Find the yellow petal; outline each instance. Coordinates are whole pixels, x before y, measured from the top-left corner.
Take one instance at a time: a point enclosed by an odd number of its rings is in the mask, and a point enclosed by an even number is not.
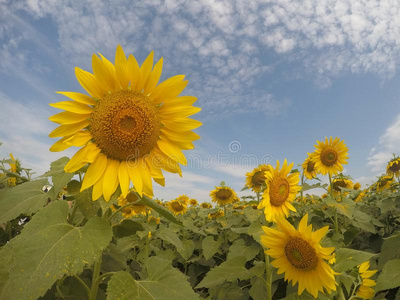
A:
[[[140,80],[140,69],[135,57],[131,54],[128,58],[127,69],[128,67],[128,77],[132,91],[137,91],[137,87],[139,86]]]
[[[147,58],[145,60],[140,68],[140,82],[137,88],[136,89],[137,91],[141,91],[145,86],[146,84],[152,69],[153,65],[154,55],[154,51],[151,51]]]
[[[82,131],[77,132],[75,135],[74,135],[70,137],[65,140],[65,144],[71,146],[81,147],[87,144],[92,138],[90,131],[86,130]]]
[[[99,147],[97,147],[97,145],[93,143],[90,143],[85,146],[87,150],[85,157],[84,156],[83,161],[89,163],[93,163],[95,159],[96,159],[98,155],[101,151]]]
[[[105,88],[106,90],[111,92],[115,90],[114,85],[115,87],[115,81],[113,75],[109,69],[103,62],[97,55],[93,54],[92,57],[92,66],[94,75],[101,86]]]
[[[151,182],[152,177],[151,177],[147,166],[144,160],[143,160],[138,164],[138,168],[142,179],[143,187],[143,192],[147,194],[148,195],[153,196],[152,181]]]
[[[84,104],[91,105],[95,105],[96,103],[96,101],[92,98],[84,94],[75,92],[57,92],[55,93],[61,94],[77,102]]]
[[[74,101],[63,101],[61,102],[48,104],[51,106],[60,109],[78,114],[89,114],[93,112],[93,108],[87,105]]]
[[[152,164],[153,163],[150,158],[149,160],[150,155],[146,160],[147,165],[150,171],[150,176],[153,177],[154,181],[163,186],[165,186],[165,179],[163,175],[162,171],[159,167]]]
[[[201,126],[202,122],[196,120],[185,118],[180,119],[176,118],[177,119],[170,119],[162,120],[163,125],[169,129],[175,131],[189,131],[197,128]]]
[[[101,178],[94,184],[92,192],[92,200],[95,201],[102,196],[102,190],[103,182],[103,178]]]
[[[107,163],[107,167],[103,177],[103,196],[106,202],[108,202],[118,186],[118,171],[120,163],[119,161],[112,159],[108,159]]]
[[[72,136],[66,136],[55,143],[51,146],[49,150],[52,152],[59,152],[67,149],[72,145],[68,145],[64,143],[65,141],[66,140],[70,138]]]
[[[86,127],[90,124],[88,120],[84,120],[84,121],[77,123],[69,125],[62,125],[53,130],[48,136],[52,138],[57,137],[70,136],[74,134],[82,129]]]
[[[161,139],[160,138],[157,142],[159,149],[172,159],[179,163],[183,165],[186,165],[187,163],[186,159],[184,155],[180,149],[176,146],[168,142]]]
[[[60,124],[72,124],[80,122],[86,119],[91,115],[89,114],[77,114],[72,112],[66,111],[67,112],[62,112],[52,116],[48,119],[51,121]]]
[[[157,97],[154,97],[154,101],[157,103],[161,103],[168,100],[169,99],[177,97],[185,88],[187,86],[188,82],[186,79],[185,81],[179,82],[165,88],[162,92],[163,93],[159,93]]]
[[[127,89],[129,84],[128,69],[128,63],[124,52],[122,46],[118,45],[116,50],[115,63],[115,70],[116,76],[122,88],[123,89]]]
[[[162,72],[163,62],[163,58],[161,57],[159,61],[155,64],[154,68],[150,74],[148,79],[144,88],[144,94],[146,95],[150,93],[153,91],[157,84],[161,76]]]
[[[195,114],[201,111],[201,108],[197,107],[189,106],[182,106],[166,107],[163,105],[160,109],[159,111],[160,115],[166,118],[172,118],[176,117],[181,118],[185,118]]]
[[[149,156],[147,160],[149,163],[153,163],[157,166],[164,169],[169,172],[172,173],[178,173],[181,177],[182,175],[181,169],[179,165],[176,161],[172,160],[164,153],[159,149],[155,148],[157,149],[153,149]]]
[[[101,153],[99,154],[98,154],[95,160],[88,168],[82,183],[81,190],[82,191],[88,188],[98,182],[102,177],[105,171],[107,164],[107,156]],[[102,194],[102,187],[100,190]]]
[[[77,67],[75,69],[75,74],[77,78],[78,81],[81,85],[89,94],[95,98],[100,99],[102,98],[106,91],[98,82],[94,75]]]
[[[102,59],[102,62],[107,69],[111,80],[114,86],[114,90],[118,90],[121,88],[115,74],[115,66],[106,58],[100,53],[98,53]]]
[[[191,96],[180,96],[168,100],[163,103],[163,106],[167,107],[182,106],[190,106],[194,104],[197,100],[197,97]]]
[[[329,229],[329,226],[326,226],[320,229],[315,231],[313,234],[314,241],[317,243],[319,243],[321,239],[325,236]]]
[[[127,162],[127,168],[130,180],[131,180],[136,190],[141,197],[143,193],[143,184],[139,169],[138,168],[138,163],[137,161],[135,162]]]
[[[178,75],[171,77],[161,83],[154,89],[150,95],[151,100],[152,99],[156,99],[161,95],[172,86],[173,86],[176,84],[178,84],[184,80],[185,76],[183,75]]]
[[[129,176],[127,168],[127,165],[125,161],[122,161],[120,164],[118,172],[118,176],[120,184],[121,190],[123,197],[126,197],[129,192],[129,182],[130,184]]]
[[[82,168],[86,163],[84,160],[87,150],[88,150],[86,146],[84,147],[75,153],[75,154],[65,166],[64,169],[64,171],[68,173],[72,173]]]
[[[165,127],[163,127],[162,129],[161,127],[161,132],[165,134],[168,138],[169,139],[175,141],[192,141],[200,139],[200,136],[194,132],[190,131],[185,131],[177,132],[169,129]]]

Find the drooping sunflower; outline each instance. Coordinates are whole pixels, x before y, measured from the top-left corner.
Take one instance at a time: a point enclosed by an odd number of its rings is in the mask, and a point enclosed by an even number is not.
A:
[[[264,209],[264,212],[267,222],[275,221],[276,217],[287,217],[289,214],[289,210],[296,211],[296,210],[291,203],[296,197],[296,195],[302,188],[298,185],[299,181],[299,173],[297,172],[290,174],[289,173],[294,164],[287,165],[287,160],[285,159],[281,170],[280,168],[280,164],[278,160],[277,163],[276,168],[270,167],[268,171],[265,172],[266,178],[266,184],[267,186],[263,194],[263,198],[258,206],[259,209]]]
[[[222,217],[226,214],[224,214],[224,210],[221,209],[217,210],[217,211],[213,213],[209,213],[208,215],[208,219],[215,219],[221,217]]]
[[[372,287],[376,285],[376,281],[369,278],[371,277],[378,271],[376,270],[368,270],[370,267],[370,263],[371,262],[367,261],[362,263],[359,267],[359,273],[362,279],[362,284],[359,288],[356,294],[357,296],[362,298],[365,299],[371,299],[374,297],[375,293],[374,289]]]
[[[324,289],[330,294],[332,290],[336,290],[335,273],[331,268],[326,261],[328,261],[333,258],[332,253],[335,247],[325,248],[320,245],[321,239],[325,236],[328,231],[328,225],[312,233],[312,225],[308,225],[308,213],[301,220],[297,230],[284,218],[278,218],[277,223],[280,230],[276,230],[268,227],[262,226],[265,234],[261,236],[261,241],[264,247],[269,249],[265,252],[274,259],[271,263],[274,267],[278,269],[278,274],[284,273],[285,280],[292,281],[293,286],[298,282],[298,295],[302,294],[305,288],[316,299],[319,292],[324,293]]]
[[[167,206],[170,211],[175,215],[181,215],[185,214],[187,210],[187,206],[183,203],[180,201],[176,199],[167,202]]]
[[[347,164],[348,154],[348,149],[344,143],[344,141],[338,138],[332,139],[332,137],[328,140],[327,136],[324,142],[317,141],[317,145],[315,145],[316,151],[311,154],[311,159],[315,164],[315,168],[317,172],[323,175],[329,174],[331,176],[343,171],[343,164]]]
[[[225,186],[219,186],[210,192],[210,196],[213,202],[218,203],[218,205],[222,206],[236,202],[240,200],[236,193],[232,188]]]
[[[177,197],[176,200],[180,202],[186,206],[189,204],[190,200],[190,198],[186,195],[181,195]]]
[[[350,179],[343,176],[338,176],[340,177],[335,178],[332,180],[332,184],[333,190],[335,194],[339,194],[342,192],[341,188],[352,189],[354,185],[352,181]],[[329,190],[330,192],[330,188],[329,186]]]
[[[48,135],[55,138],[62,137],[49,150],[54,151],[61,151],[73,146],[82,147],[71,159],[63,169],[67,172],[74,172],[89,164],[82,185],[81,191],[93,186],[92,199],[96,200],[103,195],[107,202],[119,185],[124,198],[128,193],[130,181],[141,196],[143,192],[153,196],[152,179],[163,186],[165,181],[162,171],[163,169],[169,172],[181,174],[180,164],[186,165],[186,159],[182,151],[194,148],[193,141],[200,138],[192,130],[200,126],[201,122],[188,118],[201,110],[191,105],[198,99],[191,96],[179,96],[188,83],[182,74],[172,77],[158,84],[161,75],[163,62],[162,58],[153,66],[154,55],[152,51],[140,67],[133,55],[126,57],[121,46],[117,46],[114,64],[100,54],[100,58],[94,54],[92,58],[93,74],[79,68],[75,69],[76,78],[89,95],[73,92],[58,92],[72,100],[49,105],[66,111],[53,115],[50,120],[60,125]]]
[[[381,191],[388,189],[389,189],[394,180],[393,181],[393,177],[385,175],[382,175],[378,180],[376,183],[376,190],[380,192]]]
[[[386,169],[387,175],[394,177],[393,176],[399,177],[400,175],[400,157],[394,157],[393,159],[389,161]]]
[[[189,204],[192,206],[198,206],[198,201],[195,199],[190,199]]]
[[[212,204],[207,202],[204,202],[200,204],[200,207],[206,209],[212,208]]]
[[[359,203],[357,202],[362,202],[364,197],[365,197],[366,193],[366,191],[361,191],[354,200],[354,202]]]
[[[10,163],[10,171],[14,173],[18,172],[17,171],[17,161],[14,157],[12,153],[10,153],[10,157],[13,163]],[[7,181],[9,186],[15,186],[16,184],[17,178],[15,177],[9,177]]]
[[[265,171],[269,170],[269,165],[263,164],[261,165],[260,165],[252,171],[247,173],[246,174],[246,185],[249,189],[250,187],[254,192],[259,193],[263,185],[265,185]]]
[[[117,204],[121,207],[126,205],[129,204],[133,204],[131,205],[126,207],[122,209],[122,216],[125,218],[130,218],[133,216],[141,214],[144,215],[146,214],[147,206],[138,204],[134,204],[134,203],[139,201],[140,200],[139,196],[135,193],[127,193],[129,194],[125,197],[123,197],[122,193],[118,198]]]
[[[356,182],[353,187],[354,190],[360,190],[361,188],[361,184],[358,182]]]
[[[306,177],[307,178],[311,180],[312,179],[317,177],[317,175],[315,167],[315,161],[314,163],[311,159],[311,155],[312,154],[308,153],[308,157],[305,160],[302,165],[303,172]]]

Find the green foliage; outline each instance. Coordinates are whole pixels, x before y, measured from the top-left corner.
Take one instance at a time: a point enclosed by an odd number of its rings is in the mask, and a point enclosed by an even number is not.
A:
[[[377,281],[376,290],[377,291],[385,290],[395,288],[400,286],[400,259],[393,259],[395,260],[388,261],[384,266],[382,272],[379,276]]]

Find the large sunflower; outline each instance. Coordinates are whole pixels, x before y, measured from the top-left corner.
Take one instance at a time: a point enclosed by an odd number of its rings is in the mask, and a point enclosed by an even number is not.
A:
[[[305,289],[312,295],[317,298],[319,291],[324,293],[324,288],[330,294],[332,290],[336,290],[334,272],[326,261],[328,261],[333,258],[332,252],[334,251],[334,247],[329,248],[325,248],[320,245],[320,241],[326,234],[329,227],[326,226],[312,233],[312,225],[308,225],[308,213],[301,220],[297,230],[284,218],[277,219],[277,223],[280,231],[268,227],[262,226],[266,235],[261,235],[261,241],[264,247],[270,249],[265,252],[275,260],[270,263],[276,268],[278,268],[278,274],[284,273],[285,280],[292,281],[292,287],[298,282],[298,295],[302,294]]]
[[[315,164],[316,163],[311,160],[311,155],[309,152],[308,155],[302,165],[303,172],[306,177],[307,178],[311,180],[311,179],[316,178],[316,173]]]
[[[389,161],[386,169],[387,175],[394,177],[393,176],[399,177],[400,175],[400,157],[394,157],[393,159]]]
[[[219,186],[210,192],[210,196],[213,202],[218,203],[218,205],[222,206],[236,202],[240,200],[236,193],[232,188],[225,186]]]
[[[343,164],[347,164],[348,154],[348,149],[344,143],[344,141],[338,138],[332,139],[332,137],[328,140],[327,136],[324,142],[317,141],[317,145],[315,145],[316,151],[311,154],[311,159],[315,164],[315,168],[317,172],[323,175],[329,174],[331,176],[343,171]]]
[[[58,92],[73,100],[51,104],[53,107],[66,110],[51,117],[50,120],[61,125],[50,133],[50,137],[62,137],[49,150],[54,151],[62,151],[71,146],[82,147],[71,159],[65,167],[65,172],[75,172],[89,163],[82,185],[81,191],[93,186],[92,199],[95,200],[102,196],[108,201],[119,185],[124,198],[128,193],[131,180],[140,195],[144,192],[152,195],[152,178],[159,184],[164,185],[165,181],[162,170],[181,174],[180,164],[186,165],[186,159],[182,151],[194,148],[193,141],[200,137],[191,130],[200,126],[201,122],[188,118],[201,110],[192,106],[197,97],[179,95],[189,82],[184,79],[184,75],[177,75],[157,84],[161,76],[163,60],[162,58],[153,66],[154,55],[152,51],[140,67],[132,54],[127,59],[121,46],[116,49],[115,65],[100,54],[100,58],[94,54],[92,58],[93,74],[78,68],[74,71],[79,82],[89,95],[73,92]]]
[[[295,199],[296,195],[301,189],[299,185],[299,173],[297,172],[290,174],[289,173],[294,164],[287,165],[287,160],[285,159],[281,170],[279,161],[278,160],[275,170],[271,165],[268,171],[265,172],[266,178],[266,188],[263,194],[263,198],[258,206],[259,210],[264,208],[264,213],[267,221],[274,221],[278,217],[287,217],[289,214],[289,210],[296,211],[296,210],[291,203]]]
[[[185,214],[187,210],[187,206],[182,202],[176,199],[175,199],[168,202],[167,201],[167,206],[170,211],[175,215],[177,215],[181,214],[181,215]]]
[[[269,166],[265,164],[261,164],[263,165],[260,165],[252,171],[247,173],[246,174],[246,186],[251,189],[255,192],[260,192],[261,189],[264,184],[265,186],[265,173],[269,168]]]

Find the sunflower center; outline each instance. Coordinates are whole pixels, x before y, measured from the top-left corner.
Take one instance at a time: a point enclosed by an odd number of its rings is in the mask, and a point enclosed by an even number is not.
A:
[[[173,210],[178,212],[183,210],[183,205],[178,202],[174,202],[170,204],[172,205],[170,206],[174,209]]]
[[[398,162],[394,162],[389,168],[392,172],[396,172],[400,171],[400,162],[396,161]]]
[[[321,161],[324,165],[329,166],[333,166],[338,160],[338,154],[336,150],[332,148],[326,148],[328,149],[324,149],[321,153]]]
[[[109,157],[120,161],[128,159],[134,159],[139,158],[149,153],[156,144],[159,138],[160,128],[160,120],[157,111],[157,107],[151,103],[147,97],[141,94],[126,90],[122,90],[107,95],[96,104],[95,109],[91,116],[90,132],[96,145]]]
[[[347,185],[345,181],[343,180],[337,180],[333,182],[333,189],[337,191],[341,192],[341,187],[343,188],[347,188]]]
[[[311,161],[310,160],[307,164],[307,171],[309,172],[313,172],[314,170],[315,163]]]
[[[229,199],[232,195],[232,192],[228,189],[221,189],[216,193],[216,197],[221,200],[225,200]]]
[[[290,190],[290,186],[288,180],[285,178],[274,178],[270,184],[270,201],[272,205],[277,206],[281,206],[287,199],[289,195]]]
[[[253,175],[252,179],[252,183],[256,186],[260,186],[264,183],[266,178],[265,177],[265,171],[258,171]]]
[[[318,263],[318,258],[314,248],[306,241],[301,238],[297,237],[290,237],[289,241],[285,244],[285,254],[288,260],[295,268],[303,270],[310,270],[315,269]]]

